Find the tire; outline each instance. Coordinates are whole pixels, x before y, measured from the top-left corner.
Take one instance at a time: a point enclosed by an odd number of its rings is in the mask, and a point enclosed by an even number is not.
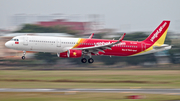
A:
[[[25,58],[25,56],[22,56],[22,60],[26,59]]]
[[[95,61],[91,58],[89,58],[88,61],[89,63],[93,63]]]
[[[86,58],[82,58],[81,61],[82,63],[86,63],[87,61],[87,59]]]

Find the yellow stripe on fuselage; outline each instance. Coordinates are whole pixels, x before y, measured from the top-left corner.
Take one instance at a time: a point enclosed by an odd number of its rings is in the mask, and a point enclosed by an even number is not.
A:
[[[77,48],[75,47],[79,46],[80,42],[81,44],[83,40],[82,38],[79,38],[77,43],[79,44],[75,44],[72,48]]]

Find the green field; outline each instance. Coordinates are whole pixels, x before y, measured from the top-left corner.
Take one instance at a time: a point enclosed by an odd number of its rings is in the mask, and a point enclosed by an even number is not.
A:
[[[46,71],[41,71],[21,70],[0,70],[0,88],[133,88],[131,89],[138,88],[180,88],[180,70],[84,70],[74,71],[70,70]],[[129,92],[119,93],[97,93],[91,92],[87,93],[83,92],[42,92],[44,93],[38,92],[0,92],[0,101],[73,101],[85,101],[83,100],[90,101],[127,101],[131,100],[125,98],[129,95],[138,95],[145,96],[145,98],[136,100],[139,101],[176,101],[180,100],[179,95],[174,95],[152,94],[133,94]]]
[[[180,70],[96,70],[92,71],[88,70],[76,71],[69,70],[63,71],[40,71],[20,70],[14,70],[16,71],[10,70],[1,70],[0,73],[0,88],[180,88]]]

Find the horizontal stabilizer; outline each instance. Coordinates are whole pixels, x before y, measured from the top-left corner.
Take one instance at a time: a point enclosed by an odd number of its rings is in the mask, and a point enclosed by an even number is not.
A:
[[[159,50],[160,49],[171,49],[172,46],[164,44],[161,46],[153,46],[153,49]]]

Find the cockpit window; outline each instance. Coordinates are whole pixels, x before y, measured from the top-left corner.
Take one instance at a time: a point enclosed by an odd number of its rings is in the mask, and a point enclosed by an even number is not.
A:
[[[19,41],[19,39],[12,39],[9,41]]]

